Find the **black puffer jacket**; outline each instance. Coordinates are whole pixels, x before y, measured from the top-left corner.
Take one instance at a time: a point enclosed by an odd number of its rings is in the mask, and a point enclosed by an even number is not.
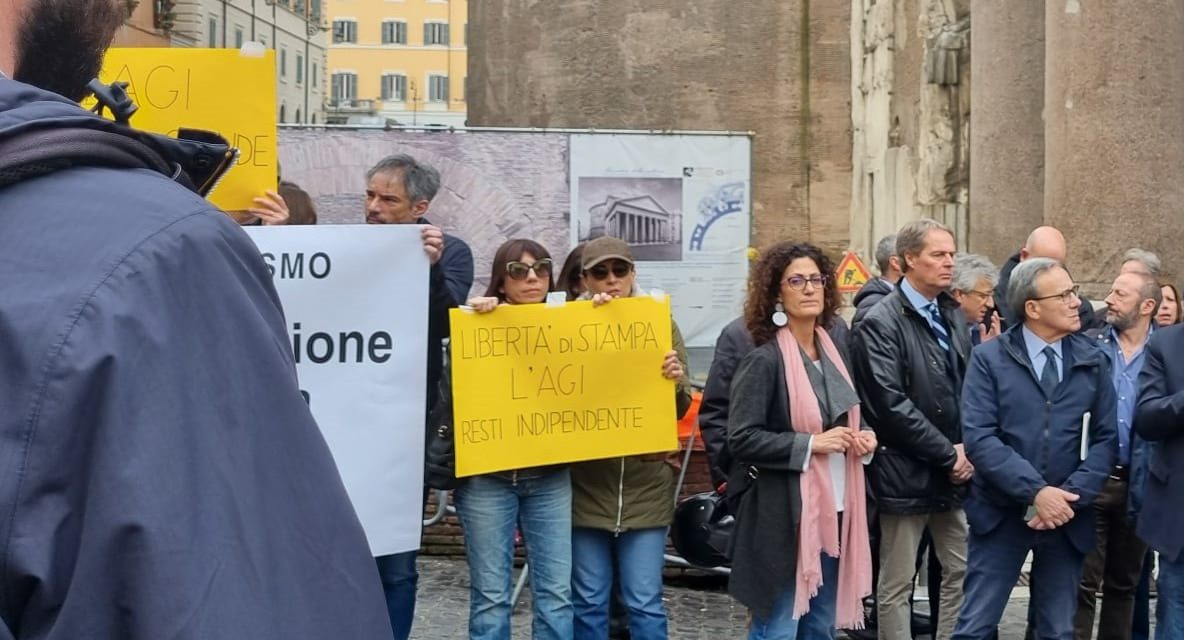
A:
[[[959,329],[964,326],[957,302],[945,292],[937,298],[947,325],[951,328],[952,352],[948,354],[939,346],[925,317],[908,300],[898,288],[869,311],[852,333],[851,355],[856,385],[867,421],[875,431],[880,445],[869,471],[869,481],[880,512],[903,515],[939,512],[960,506],[966,492],[965,486],[955,486],[948,477],[957,459],[953,445],[961,443],[960,390],[971,347],[968,332]]]

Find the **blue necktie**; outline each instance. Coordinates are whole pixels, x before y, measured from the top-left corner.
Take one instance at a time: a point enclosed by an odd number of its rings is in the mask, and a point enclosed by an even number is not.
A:
[[[1056,364],[1056,354],[1054,350],[1051,346],[1046,346],[1041,352],[1047,357],[1041,374],[1040,383],[1047,397],[1051,397],[1059,383],[1059,377]]]
[[[948,352],[950,347],[949,333],[945,326],[936,303],[928,303],[927,308],[930,318],[930,325],[939,344],[943,349]]]

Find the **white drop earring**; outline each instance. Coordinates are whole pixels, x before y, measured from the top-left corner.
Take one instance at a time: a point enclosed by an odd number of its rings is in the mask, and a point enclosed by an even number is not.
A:
[[[788,318],[784,310],[783,304],[779,301],[775,305],[775,310],[771,317],[773,324],[779,327],[784,327],[788,322]]]

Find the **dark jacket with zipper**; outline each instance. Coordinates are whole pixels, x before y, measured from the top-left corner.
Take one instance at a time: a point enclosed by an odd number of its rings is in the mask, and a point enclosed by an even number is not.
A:
[[[852,328],[858,325],[872,308],[882,299],[895,290],[895,284],[882,277],[876,277],[866,283],[855,295],[853,301],[855,311],[852,322]]]
[[[950,351],[941,348],[925,316],[912,305],[899,287],[871,309],[853,331],[851,354],[854,376],[866,419],[878,436],[879,449],[869,471],[869,484],[880,512],[901,515],[919,515],[959,508],[966,494],[965,485],[956,485],[948,478],[957,460],[954,445],[962,442],[959,402],[962,380],[971,347],[958,302],[945,292],[936,299],[950,336]]]
[[[733,597],[762,617],[768,617],[778,596],[787,588],[792,588],[796,578],[797,542],[801,511],[800,477],[810,457],[810,434],[796,432],[790,422],[784,360],[776,341],[770,341],[750,352],[740,364],[733,381],[727,435],[735,466],[728,485],[728,499],[734,510],[736,521],[732,539],[729,591]],[[823,424],[829,427],[846,423],[848,409],[858,402],[858,396],[832,363],[822,355],[822,372],[806,361],[806,371],[819,403]],[[810,464],[829,464],[825,456],[818,456]]]
[[[966,454],[976,468],[965,513],[972,531],[978,535],[988,534],[1007,518],[1024,518],[1038,491],[1047,486],[1059,487],[1081,497],[1071,505],[1078,515],[1060,529],[1083,555],[1094,548],[1095,521],[1090,507],[1104,485],[1118,456],[1117,405],[1109,361],[1092,339],[1075,333],[1062,339],[1063,370],[1060,382],[1051,395],[1046,395],[1027,353],[1020,324],[997,338],[975,349],[968,369],[962,399]],[[1088,433],[1086,457],[1081,459],[1082,439]]]
[[[1141,437],[1133,430],[1133,416],[1129,440],[1130,446],[1129,474],[1126,513],[1130,523],[1135,523],[1142,507],[1152,451],[1154,447],[1152,443]],[[1104,328],[1092,330],[1084,333],[1087,337],[1095,339],[1102,353],[1108,360],[1112,370],[1122,365],[1115,360],[1116,356],[1111,345],[1117,342],[1117,331],[1107,324]],[[1152,326],[1148,339],[1158,330]],[[1145,364],[1147,342],[1143,347]]]

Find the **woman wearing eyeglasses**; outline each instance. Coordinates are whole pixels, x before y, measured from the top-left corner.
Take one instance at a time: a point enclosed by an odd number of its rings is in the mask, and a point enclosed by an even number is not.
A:
[[[610,594],[615,574],[627,609],[631,640],[655,640],[667,638],[667,620],[662,597],[662,572],[667,528],[673,516],[675,479],[675,467],[669,463],[667,453],[591,461],[572,465],[573,511],[572,551],[574,558],[572,582],[576,640],[604,640],[608,635]],[[601,237],[588,242],[583,249],[583,275],[586,291],[580,298],[592,300],[595,305],[606,304],[617,298],[639,295],[630,248],[624,241],[610,237]],[[686,353],[677,326],[673,326],[673,347],[662,363],[662,376],[675,381],[676,411],[681,418],[691,404],[690,388],[685,379]]]
[[[471,477],[455,492],[455,504],[465,535],[465,548],[470,571],[470,599],[469,638],[481,640],[510,640],[512,565],[515,527],[520,526],[528,558],[533,612],[532,637],[536,640],[568,640],[572,637],[571,566],[572,561],[571,536],[572,496],[568,470],[564,465],[493,473]],[[490,283],[484,297],[472,298],[467,304],[479,313],[494,313],[500,305],[543,303],[552,286],[553,261],[548,251],[538,243],[528,239],[514,239],[503,243],[494,256]]]
[[[733,541],[730,593],[753,613],[749,638],[835,638],[836,628],[861,628],[864,617],[862,598],[871,593],[871,563],[866,514],[864,466],[877,446],[875,435],[861,422],[859,402],[845,360],[825,330],[840,305],[833,264],[816,246],[782,243],[765,252],[751,274],[743,317],[757,347],[742,360],[732,381],[727,441],[734,461],[728,487],[729,501],[735,505],[736,526]]]

